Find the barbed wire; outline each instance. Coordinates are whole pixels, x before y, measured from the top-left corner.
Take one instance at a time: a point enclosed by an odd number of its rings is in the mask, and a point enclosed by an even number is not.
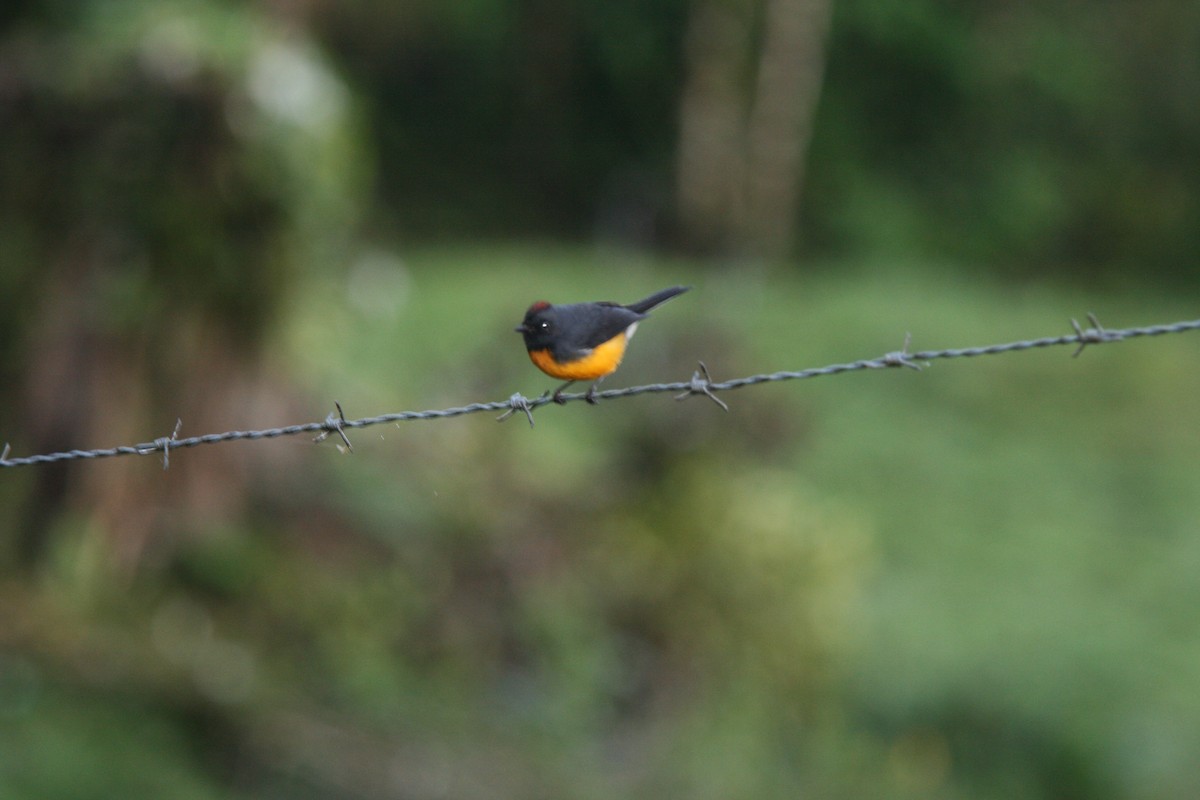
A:
[[[707,397],[727,411],[728,407],[715,393],[764,383],[805,379],[871,369],[902,368],[922,370],[922,363],[942,359],[967,358],[1073,344],[1078,347],[1073,354],[1076,358],[1086,347],[1137,338],[1187,332],[1200,329],[1200,319],[1173,323],[1113,330],[1106,329],[1089,313],[1090,327],[1084,329],[1076,319],[1070,320],[1074,333],[1064,335],[974,347],[909,352],[910,337],[906,334],[903,348],[878,357],[796,371],[779,371],[723,381],[711,381],[707,366],[701,362],[689,381],[650,384],[595,392],[591,397],[586,393],[563,394],[556,400],[547,392],[531,400],[516,392],[507,400],[477,403],[437,410],[408,411],[347,420],[340,405],[322,421],[260,430],[234,431],[183,438],[178,437],[183,422],[178,419],[173,434],[140,444],[100,449],[78,450],[9,458],[10,447],[7,443],[0,454],[0,467],[9,468],[83,459],[96,459],[130,455],[144,456],[161,453],[164,469],[168,468],[170,451],[237,440],[258,440],[315,433],[314,443],[336,435],[348,452],[353,449],[346,431],[386,423],[449,418],[477,413],[503,411],[497,420],[502,422],[517,413],[523,413],[533,427],[533,410],[551,403],[617,399],[651,393],[676,393],[676,401],[699,395]]]

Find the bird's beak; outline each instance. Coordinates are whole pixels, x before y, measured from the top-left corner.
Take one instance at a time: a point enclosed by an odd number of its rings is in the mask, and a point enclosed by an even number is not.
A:
[[[514,328],[514,331],[523,334],[528,332],[528,328],[523,324]]]

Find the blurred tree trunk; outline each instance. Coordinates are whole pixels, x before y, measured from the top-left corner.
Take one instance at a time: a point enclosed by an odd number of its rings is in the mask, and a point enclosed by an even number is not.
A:
[[[170,435],[178,417],[184,419],[184,434],[245,424],[244,407],[268,401],[255,377],[261,373],[263,337],[292,274],[274,267],[286,225],[284,209],[244,172],[228,166],[246,151],[222,122],[228,89],[216,80],[157,84],[126,64],[111,88],[76,95],[43,90],[31,80],[0,105],[0,122],[7,123],[8,141],[30,165],[53,164],[40,176],[16,169],[0,181],[2,215],[29,232],[34,256],[11,266],[28,275],[23,353],[15,357],[18,446],[41,452],[130,444]],[[253,457],[228,451],[196,454],[186,469],[163,474],[161,466],[132,458],[60,464],[34,471],[27,509],[17,519],[13,553],[19,562],[34,567],[53,546],[49,538],[66,513],[105,540],[105,548],[122,570],[138,566],[148,549],[177,537],[226,524],[244,511],[250,492]]]
[[[184,436],[293,416],[294,392],[285,380],[267,374],[265,346],[280,305],[306,261],[300,256],[342,238],[343,178],[321,179],[330,169],[312,169],[312,160],[327,158],[339,140],[317,124],[338,110],[336,90],[316,94],[305,115],[288,117],[270,102],[289,94],[279,88],[299,62],[319,75],[320,65],[280,42],[255,43],[240,54],[251,82],[197,42],[193,53],[154,38],[164,29],[136,6],[122,6],[116,20],[129,28],[129,49],[108,46],[83,23],[28,24],[19,48],[0,40],[0,72],[10,75],[0,96],[0,276],[0,370],[12,378],[0,384],[0,429],[11,432],[14,455],[145,442],[169,436],[180,417]],[[101,538],[115,565],[133,569],[149,556],[169,557],[173,541],[229,526],[266,495],[262,477],[278,470],[279,454],[226,447],[188,453],[188,467],[163,473],[160,458],[72,462],[31,469],[21,501],[0,510],[0,527],[15,530],[0,556],[32,568],[53,551],[52,537],[67,526]],[[234,11],[223,17],[231,31],[246,29],[248,17]],[[69,79],[89,69],[88,82]]]
[[[746,133],[746,169],[743,200],[736,223],[740,245],[767,258],[784,257],[793,245],[804,172],[804,159],[810,141],[824,68],[824,45],[830,17],[830,0],[766,0],[764,31],[753,104]]]
[[[831,9],[829,0],[697,0],[692,11],[685,54],[688,76],[681,101],[677,193],[681,234],[686,248],[702,252],[730,251],[771,259],[785,257],[794,242],[805,155],[810,139],[823,75],[825,42]],[[755,36],[754,21],[761,18],[761,32]]]
[[[731,245],[733,211],[742,175],[742,110],[745,92],[743,85],[751,47],[750,16],[755,0],[696,0],[692,7],[685,44],[687,77],[681,99],[677,170],[677,201],[681,236],[686,248],[703,253],[718,252]]]

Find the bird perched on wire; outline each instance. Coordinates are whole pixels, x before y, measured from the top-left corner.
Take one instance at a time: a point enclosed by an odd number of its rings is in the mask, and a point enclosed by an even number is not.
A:
[[[650,310],[691,288],[682,286],[675,286],[656,293],[640,301],[626,305],[609,302],[596,302],[556,305],[543,301],[536,302],[527,309],[523,322],[514,330],[522,334],[531,362],[548,375],[566,382],[554,391],[553,401],[563,404],[562,392],[576,381],[594,380],[585,397],[589,403],[596,403],[595,393],[597,385],[620,365],[630,338]]]

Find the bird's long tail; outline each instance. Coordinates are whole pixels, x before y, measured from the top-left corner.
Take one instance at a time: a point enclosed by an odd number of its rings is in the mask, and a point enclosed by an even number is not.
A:
[[[629,309],[639,313],[645,313],[672,298],[689,290],[692,287],[680,286],[675,286],[656,293],[644,299],[626,306]]]

